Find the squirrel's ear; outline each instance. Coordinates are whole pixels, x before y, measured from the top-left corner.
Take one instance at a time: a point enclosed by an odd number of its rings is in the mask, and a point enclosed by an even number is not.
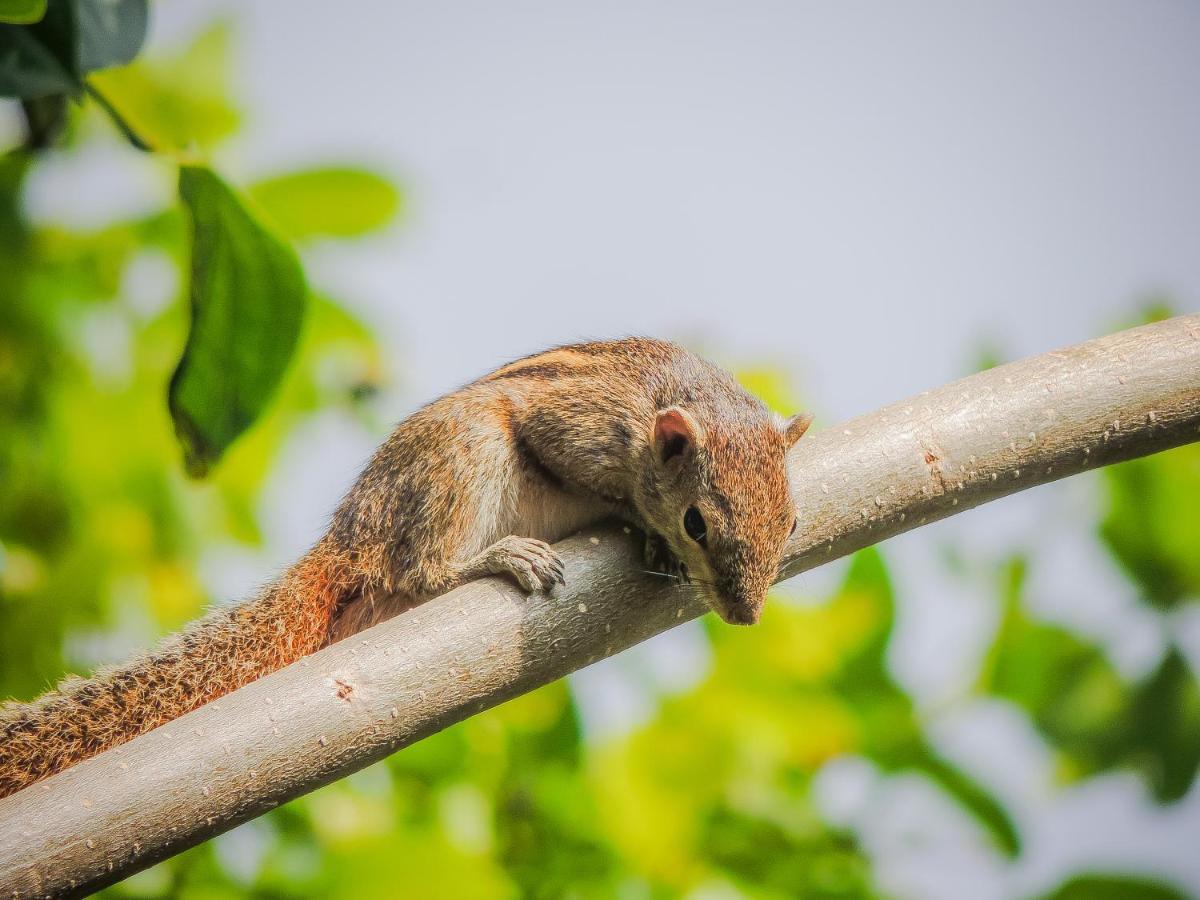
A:
[[[795,444],[804,434],[807,431],[813,420],[812,416],[808,414],[796,414],[786,420],[783,425],[782,429],[785,439],[786,444],[789,448]]]
[[[653,438],[655,450],[660,461],[664,463],[688,452],[700,443],[701,437],[699,426],[690,414],[678,406],[658,411],[655,418]]]

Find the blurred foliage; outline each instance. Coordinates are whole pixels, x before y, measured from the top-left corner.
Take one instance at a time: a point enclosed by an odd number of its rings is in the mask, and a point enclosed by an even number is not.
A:
[[[1046,895],[1045,900],[1187,900],[1186,895],[1164,884],[1147,879],[1116,875],[1086,875],[1070,879],[1051,894]]]
[[[40,11],[27,7],[14,9],[0,27],[0,96],[20,97],[28,128],[27,148],[43,149],[57,138],[65,121],[67,98],[89,97],[133,147],[179,164],[178,194],[189,215],[191,325],[184,351],[170,385],[169,404],[190,475],[205,477],[231,444],[259,418],[278,387],[296,349],[308,293],[302,267],[292,248],[252,211],[236,191],[197,159],[202,141],[209,145],[230,133],[237,121],[220,95],[225,31],[210,30],[174,63],[129,65],[138,56],[147,30],[148,0],[49,0]],[[394,211],[393,193],[379,187],[383,180],[348,168],[296,174],[259,186],[292,223],[308,214],[302,235],[354,236],[389,221]],[[327,227],[313,229],[314,216],[336,209]],[[341,194],[342,203],[333,205],[328,198]]]
[[[754,630],[704,622],[711,663],[697,683],[663,700],[644,723],[619,736],[587,740],[568,683],[559,682],[465,721],[382,762],[123,882],[106,893],[112,897],[621,897],[864,898],[884,893],[869,855],[854,830],[828,821],[814,792],[824,764],[850,755],[869,761],[877,773],[922,776],[959,805],[1004,862],[1022,852],[1022,832],[1005,799],[934,747],[927,719],[889,669],[898,598],[881,551],[858,553],[836,590],[801,605],[777,596]],[[282,445],[307,415],[339,406],[353,411],[384,374],[371,334],[331,297],[309,296],[307,317],[276,331],[244,323],[268,355],[276,339],[297,344],[277,391],[261,392],[260,417],[201,485],[183,477],[165,398],[195,310],[215,312],[218,333],[243,312],[218,283],[231,275],[194,254],[190,236],[207,218],[176,205],[89,231],[27,221],[22,190],[39,158],[22,149],[0,159],[0,537],[0,694],[31,698],[63,674],[123,656],[195,616],[207,601],[196,561],[221,543],[258,543],[257,495]],[[1137,771],[1159,802],[1174,802],[1193,787],[1200,753],[1200,693],[1186,658],[1172,643],[1143,679],[1122,678],[1101,647],[1030,612],[1025,558],[1012,558],[997,576],[1003,613],[973,691],[1020,709],[1059,757],[1064,780],[1121,769]],[[1094,483],[1104,494],[1100,537],[1170,635],[1169,612],[1200,595],[1195,510],[1200,503],[1200,449],[1191,447],[1106,470]],[[227,92],[228,27],[216,26],[168,58],[148,58],[89,77],[131,128],[159,148],[214,150],[244,119]],[[354,238],[386,225],[402,205],[396,188],[377,174],[336,165],[272,176],[229,206],[229,191],[208,169],[194,172],[208,201],[248,232],[238,247],[283,247],[277,233],[306,251],[313,241]],[[1119,873],[1081,873],[1046,895],[1055,899],[1179,897],[1169,886]],[[768,366],[745,370],[742,381],[783,413],[798,408],[785,378]],[[69,112],[64,153],[103,138],[85,109]],[[217,359],[197,391],[220,397],[230,373]],[[14,21],[37,4],[0,0],[0,21]]]
[[[141,57],[129,65],[93,74],[89,80],[115,105],[135,132],[159,149],[183,151],[193,149],[208,152],[235,133],[241,122],[241,116],[230,95],[227,59],[229,53],[230,31],[228,24],[218,22],[199,33],[190,44],[167,57]]]
[[[148,11],[147,0],[53,0],[37,3],[8,0],[0,13],[0,37],[0,95],[30,99],[58,95],[78,96],[86,90],[86,77],[90,72],[130,62],[139,52],[147,30]]]
[[[1105,470],[1107,509],[1100,533],[1116,559],[1139,587],[1146,601],[1166,612],[1200,596],[1200,522],[1195,507],[1180,498],[1200,498],[1200,450],[1193,446],[1154,457],[1134,461]]]
[[[11,24],[29,24],[37,22],[44,16],[46,9],[46,0],[0,0],[0,23]]]
[[[1039,730],[1061,754],[1064,776],[1077,778],[1122,766],[1140,771],[1160,801],[1179,800],[1190,788],[1200,764],[1200,687],[1181,652],[1171,646],[1155,669],[1137,684],[1124,683],[1101,649],[1060,627],[1031,620],[1021,601],[1025,567],[1020,559],[1012,561],[1003,572],[1004,614],[981,679],[981,689],[1014,702],[1028,712]]]
[[[133,221],[118,221],[88,232],[26,221],[21,191],[38,155],[19,148],[0,158],[0,390],[0,543],[0,690],[25,697],[43,690],[68,669],[87,669],[100,660],[117,657],[197,615],[205,600],[195,568],[202,549],[226,541],[257,542],[255,495],[285,435],[308,413],[337,404],[352,406],[381,378],[380,357],[367,330],[328,297],[311,297],[308,318],[298,332],[294,362],[260,422],[228,455],[216,476],[204,488],[189,486],[172,456],[175,444],[166,405],[168,381],[188,337],[187,273],[192,261],[188,224],[180,207],[168,207]],[[74,113],[62,151],[70,157],[78,143],[106,139],[85,108]],[[201,36],[206,65],[224,68],[224,61],[213,57],[211,31]],[[360,234],[384,224],[374,204]],[[117,646],[104,635],[118,626],[126,633]],[[160,89],[169,97],[176,87],[164,79]],[[269,352],[273,341],[258,336]]]
[[[250,195],[270,213],[271,220],[292,240],[303,241],[325,238],[353,238],[389,222],[398,213],[400,196],[388,181],[372,173],[357,169],[330,167],[283,175],[260,182],[251,187]]]

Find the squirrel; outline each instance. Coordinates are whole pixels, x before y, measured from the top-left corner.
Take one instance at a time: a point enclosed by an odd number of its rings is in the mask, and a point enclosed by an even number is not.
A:
[[[812,420],[808,415],[778,418],[721,369],[668,342],[643,337],[563,346],[517,360],[419,409],[397,425],[337,507],[327,532],[297,563],[248,602],[214,611],[140,658],[87,679],[69,678],[39,699],[0,706],[0,798],[134,737],[397,612],[478,577],[511,576],[527,593],[565,583],[563,565],[550,544],[604,518],[621,518],[644,533],[646,565],[698,590],[713,610],[730,624],[756,623],[796,522],[784,457]]]

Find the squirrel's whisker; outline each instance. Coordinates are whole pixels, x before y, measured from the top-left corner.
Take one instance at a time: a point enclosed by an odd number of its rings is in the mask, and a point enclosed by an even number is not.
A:
[[[671,573],[667,573],[656,571],[643,569],[639,571],[643,574],[666,578],[678,581],[680,577]]]

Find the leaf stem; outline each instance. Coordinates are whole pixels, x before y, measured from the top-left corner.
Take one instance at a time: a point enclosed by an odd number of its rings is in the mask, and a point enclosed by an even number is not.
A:
[[[86,92],[104,111],[113,123],[133,147],[144,152],[154,152],[154,147],[141,137],[127,120],[112,104],[90,81],[84,80],[83,85]]]

